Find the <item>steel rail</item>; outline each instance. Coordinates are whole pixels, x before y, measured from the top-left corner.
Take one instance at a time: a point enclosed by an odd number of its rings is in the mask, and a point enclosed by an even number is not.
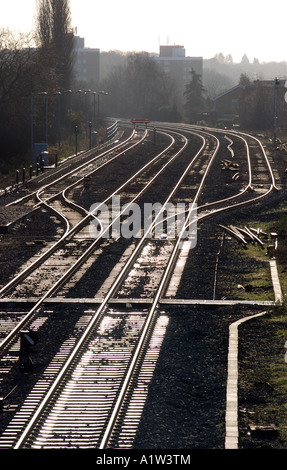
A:
[[[105,152],[92,158],[102,157],[105,153],[109,153],[111,151],[116,148],[115,144],[120,145],[118,146],[125,145],[133,136],[133,131],[132,134],[128,137],[122,142],[119,141],[119,139],[114,138],[90,149],[88,149],[78,152],[78,154],[71,155],[66,158],[57,165],[55,173],[60,173],[68,167],[70,166],[70,163],[74,163],[84,158],[88,158],[94,154],[99,151],[100,152],[104,151]],[[38,175],[37,177],[37,181],[45,183],[45,180],[50,178],[49,172],[45,172]],[[16,203],[26,199],[30,197],[30,195],[28,195],[15,201]],[[124,135],[124,131],[120,134]],[[89,161],[86,162],[88,165]]]
[[[144,330],[131,363],[130,367],[119,396],[103,438],[99,447],[102,449],[106,448],[109,440],[112,434],[113,429],[119,413],[134,370],[138,361],[148,330],[150,326],[160,299],[173,268],[178,254],[178,250],[181,242],[182,237],[189,225],[186,223],[182,229],[181,233],[178,238],[177,242],[169,259],[169,262],[162,278],[151,308],[149,312],[147,320],[145,324]],[[190,213],[194,210],[194,206],[198,198],[213,159],[210,161],[207,169],[199,187],[192,206],[189,210],[186,220],[189,220]],[[247,188],[251,186],[251,167],[249,158],[248,157],[249,166],[249,181]],[[255,199],[259,199],[267,195],[271,190],[272,186],[267,193]],[[216,151],[213,157],[214,158],[219,148],[219,142]],[[208,216],[202,216],[198,219],[202,219]],[[247,204],[244,202],[237,205]],[[241,194],[240,192],[237,196],[238,198]],[[226,208],[220,210],[228,210]],[[217,213],[216,209],[213,213]]]
[[[35,206],[40,205],[44,202],[49,202],[49,200],[53,200],[58,197],[63,195],[64,191],[69,190],[75,186],[77,186],[80,182],[85,180],[85,178],[92,175],[100,169],[107,165],[111,162],[118,158],[122,155],[131,150],[143,142],[147,135],[147,129],[143,136],[140,140],[129,147],[116,154],[114,157],[103,163],[101,165],[85,175],[75,182],[68,186],[63,190],[59,191],[56,195],[51,196],[51,197],[44,201],[40,198],[40,194],[46,190],[50,185],[45,186],[41,188],[35,193],[37,197],[41,202]],[[118,148],[116,147],[107,152],[106,152],[95,159],[91,160],[82,166],[77,168],[77,169],[72,171],[71,174],[76,173],[85,167],[90,165],[92,161],[96,160],[112,152]],[[55,181],[56,184],[59,180]],[[119,147],[122,147],[123,143],[122,145]]]
[[[85,178],[91,176],[107,165],[114,160],[118,158],[125,153],[140,144],[146,138],[147,130],[141,139],[130,147],[118,153],[112,158],[105,162],[95,169],[91,171],[84,176],[80,178],[75,182],[68,186],[63,190],[45,200],[41,199],[41,193],[45,193],[46,186],[41,188],[36,192],[36,196],[39,202],[36,206],[45,206],[49,210],[55,212],[63,218],[66,223],[67,227],[66,231],[59,242],[60,243],[72,233],[75,231],[77,226],[79,227],[79,231],[82,227],[82,221],[74,228],[73,232],[70,224],[68,219],[50,205],[49,202],[56,200],[60,197],[63,199],[67,206],[72,207],[78,212],[84,216],[86,220],[91,218],[91,213],[83,207],[68,199],[65,193],[85,180]],[[91,160],[83,167],[89,166],[93,160]],[[76,173],[82,168],[79,168],[73,172]],[[113,147],[108,153],[114,151]],[[101,157],[104,155],[102,153]],[[1,296],[1,289],[0,294]]]
[[[57,387],[67,372],[72,362],[86,341],[94,327],[97,323],[100,316],[114,293],[126,275],[126,274],[138,254],[148,235],[149,230],[141,240],[130,258],[111,287],[108,293],[95,313],[87,328],[74,349],[54,383],[45,397],[37,411],[19,440],[16,444],[15,448],[21,448],[24,442],[39,418],[44,408],[50,400]],[[190,169],[191,166],[195,160],[196,156],[188,166],[170,194],[162,209],[162,211],[172,196],[176,191],[184,178]],[[185,137],[185,142],[182,148],[171,158],[174,159],[184,151],[188,143]],[[155,225],[156,221],[160,214],[158,214],[150,227],[150,232]],[[137,195],[129,205],[133,204],[134,200],[136,200],[138,196]],[[201,149],[197,155],[199,154],[204,146],[204,143]]]
[[[185,147],[185,145],[181,151],[176,153],[156,174],[132,201],[124,208],[124,212],[120,211],[117,215],[112,223],[101,232],[92,244],[77,260],[55,284],[37,301],[33,307],[23,318],[19,323],[5,338],[0,345],[0,353],[8,346],[15,336],[24,326],[29,320],[38,308],[42,305],[45,300],[59,289],[77,270],[86,260],[95,249],[97,245],[102,239],[103,235],[111,228],[113,224],[117,222],[123,214],[123,213],[128,211],[128,209],[140,195],[144,193],[147,189],[173,160],[182,152]],[[174,139],[173,139],[169,146],[158,155],[150,162],[149,162],[140,170],[127,181],[111,195],[107,198],[105,202],[109,200],[115,194],[122,189],[134,179],[146,168],[154,161],[169,150],[171,149],[174,143]],[[93,214],[89,214],[84,220],[92,218]],[[66,235],[69,236],[71,232],[75,230],[75,227]],[[104,203],[102,203],[96,208],[98,209]],[[81,221],[78,225],[82,224]]]
[[[186,229],[184,225],[178,237],[170,257],[168,264],[162,277],[151,307],[149,311],[141,337],[134,354],[122,388],[108,424],[104,435],[99,447],[101,449],[106,448],[118,415],[135,368],[140,356],[145,339],[153,319],[161,297],[167,282],[171,274],[178,252],[181,241],[182,243],[182,238]],[[219,149],[219,140],[215,137],[217,144],[212,156],[209,161],[202,178],[193,202],[189,210],[187,218],[189,218],[194,210],[195,205],[203,186],[205,180],[213,161],[217,154]],[[184,176],[189,172],[191,167],[202,151],[205,146],[205,139],[201,148],[194,158],[190,165],[185,172]],[[148,233],[153,230],[157,222],[155,219]],[[163,211],[171,198],[171,194],[163,206]],[[214,138],[211,134],[210,136]]]
[[[278,190],[280,189],[276,186],[276,185],[274,173],[273,174],[272,168],[264,148],[261,141],[256,137],[250,134],[242,132],[236,131],[228,131],[231,135],[240,136],[246,136],[251,139],[255,140],[259,145],[261,149],[267,165],[270,175],[272,182],[272,187],[273,187]]]
[[[256,137],[251,134],[246,133],[246,132],[231,130],[224,130],[213,128],[209,128],[209,131],[211,131],[215,133],[223,133],[236,136],[238,137],[245,136],[251,139],[251,140],[255,140],[259,145],[261,149],[267,165],[268,169],[272,182],[272,187],[273,187],[278,190],[278,188],[276,185],[274,173],[273,174],[272,168],[266,153],[261,141]],[[198,131],[202,130],[197,126],[190,126]]]
[[[161,281],[160,286],[155,297],[147,322],[145,324],[144,332],[146,334],[150,325],[160,298],[161,294],[163,291],[173,266],[182,236],[186,228],[186,226],[182,228],[182,232],[178,239],[173,251],[172,255],[169,260],[168,266]],[[121,390],[117,404],[117,410],[119,410],[134,369],[136,364],[137,358],[139,357],[141,348],[143,344],[145,336],[142,335],[139,343],[137,349],[138,354],[134,355],[129,371],[129,376],[126,377],[125,382],[125,388]],[[110,429],[107,429],[104,437],[99,448],[105,448],[109,438],[113,424],[114,424],[117,414],[116,408],[114,408],[110,423]],[[205,172],[203,179],[202,179],[193,203],[193,207],[197,200],[213,160],[218,152],[219,144],[218,144],[211,160],[210,160]],[[118,277],[114,284],[115,288],[111,290],[107,297],[107,303],[109,299],[113,294],[117,286],[116,285],[119,278],[124,277],[124,273]],[[152,230],[157,222],[155,220],[149,229]],[[134,261],[135,257],[130,259],[129,266]],[[170,198],[170,196],[164,205],[163,210]],[[91,322],[88,328],[92,328]],[[216,138],[218,140],[215,136],[211,135],[211,136]],[[104,300],[103,305],[106,304]],[[98,312],[98,314],[100,309],[102,310],[101,306]],[[20,443],[19,448],[22,447]],[[189,212],[194,209],[192,208]],[[149,231],[145,237],[148,235]],[[16,448],[18,448],[16,444]]]
[[[265,193],[247,200],[236,203],[229,206],[213,210],[209,213],[206,213],[198,217],[198,221],[222,212],[228,211],[246,205],[255,203],[259,201],[269,195],[273,190],[273,189],[278,190],[277,185],[276,187],[275,177],[271,166],[265,151],[260,141],[256,137],[244,133],[242,134],[255,140],[259,143],[266,161],[267,166],[271,179],[271,183],[269,189]],[[233,199],[241,196],[248,188],[252,186],[252,180],[249,184],[242,192],[237,195],[207,204],[198,207],[198,210],[203,210],[213,205],[227,202]],[[237,133],[231,132],[231,134],[242,138],[248,147],[247,141]],[[250,154],[248,150],[248,159],[250,159]],[[251,162],[249,166],[251,169]]]
[[[58,178],[52,182],[41,187],[43,188],[47,188],[52,186],[56,184],[66,178],[77,172],[81,169],[87,166],[92,162],[97,160],[103,157],[111,152],[120,148],[128,144],[128,142],[136,135],[134,130],[131,135],[124,141],[111,148],[106,150],[102,153],[96,156],[72,170],[71,170]],[[18,204],[35,196],[39,190],[33,192],[27,195],[8,204],[5,206],[7,207]],[[86,152],[92,154],[96,151],[93,149]],[[60,167],[59,172],[63,171]]]
[[[261,143],[258,139],[253,136],[248,134],[243,133],[241,134],[256,140],[260,145],[263,154],[270,174],[272,183],[269,189],[263,195],[257,196],[248,200],[228,206],[229,207],[220,208],[209,213],[198,216],[198,220],[200,220],[211,216],[218,212],[222,212],[230,210],[234,208],[253,203],[267,196],[274,189],[278,190],[275,182],[275,178],[269,161],[265,151]],[[249,188],[252,188],[252,174],[250,153],[248,144],[247,140],[242,137],[238,132],[226,131],[222,131],[215,128],[216,133],[223,133],[228,135],[232,135],[238,137],[243,140],[247,151],[247,157],[249,173],[249,181],[242,191],[230,197],[204,204],[200,206],[196,206],[198,211],[208,209],[212,206],[224,203],[238,198],[244,194]],[[208,132],[200,129],[196,126],[191,126],[199,132],[205,134]],[[184,130],[190,132],[190,126]],[[189,224],[185,227],[188,228]]]
[[[44,206],[48,209],[55,213],[63,220],[66,225],[66,229],[61,238],[46,251],[35,261],[16,276],[4,286],[0,290],[0,297],[2,296],[14,287],[32,272],[54,253],[63,243],[66,239],[83,228],[84,225],[88,223],[90,219],[95,218],[91,213],[84,210],[83,208],[83,213],[84,217],[77,225],[71,228],[68,220],[57,211],[48,204],[48,201],[42,201],[40,197],[40,193],[49,186],[40,188],[35,194],[40,202],[39,204]],[[129,150],[140,144],[146,136],[146,132],[143,138],[138,142],[130,147]],[[85,178],[81,178],[75,183],[64,189],[69,189],[73,186],[77,184]],[[61,195],[65,193],[65,190],[60,192],[56,195],[52,196],[52,199]],[[110,162],[106,162],[102,165],[89,174],[96,172],[103,166]],[[121,153],[116,155],[113,159],[123,154]],[[71,204],[75,204],[70,201],[69,202]],[[124,152],[128,151],[125,148]]]
[[[251,189],[252,181],[252,171],[251,167],[250,154],[248,144],[246,140],[242,138],[245,144],[247,156],[248,170],[248,174],[249,176],[247,185],[245,185],[244,189],[238,193],[234,195],[224,199],[211,202],[212,203],[207,203],[200,206],[197,206],[197,210],[204,210],[205,208],[209,208],[213,205],[217,205],[223,202],[229,201],[233,199],[236,199],[246,192],[250,187]],[[189,211],[186,210],[181,212],[177,215],[185,214]],[[189,129],[191,128],[188,128],[184,130],[189,133],[194,133]],[[209,133],[201,131],[204,135],[210,135]],[[172,216],[164,219],[164,221],[168,221]],[[189,225],[186,225],[187,229]]]
[[[156,309],[157,304],[161,294],[159,293],[163,291],[168,277],[168,273],[171,271],[176,254],[180,241],[180,236],[177,241],[177,243],[174,249],[173,254],[169,261],[168,267],[166,270],[161,282],[160,287],[157,293],[155,301],[151,310],[154,313]],[[205,172],[205,174],[203,180],[202,180],[197,192],[193,205],[194,205],[198,197],[204,183],[204,180],[209,170],[211,164],[211,160]],[[213,156],[212,161],[215,156],[218,150],[218,145],[217,148]],[[155,220],[152,225],[155,226],[156,222]],[[145,329],[147,332],[148,326],[148,324]],[[105,444],[104,442],[102,444],[104,449]],[[184,232],[185,230],[185,226],[182,230]],[[215,136],[211,135],[211,136],[216,138],[217,139]]]
[[[247,185],[245,185],[244,189],[237,194],[234,195],[227,198],[223,198],[222,200],[219,200],[204,204],[203,205],[198,207],[198,211],[205,208],[209,209],[211,207],[209,206],[217,205],[224,202],[229,201],[236,199],[241,196],[245,193],[250,189],[252,188],[252,168],[251,163],[250,152],[248,144],[246,139],[245,139],[241,136],[237,134],[236,135],[236,136],[240,138],[244,142],[247,154],[248,174],[249,176]],[[234,133],[231,133],[231,135],[235,135]],[[225,132],[225,134],[230,134],[226,132]]]
[[[138,345],[136,353],[133,357],[131,365],[123,387],[121,390],[116,406],[114,409],[107,429],[100,445],[101,450],[102,449],[106,448],[119,412],[123,402],[129,384],[143,345],[146,336],[162,293],[169,278],[175,262],[182,237],[188,225],[185,225],[178,239],[171,256],[167,267],[163,276],[158,290],[154,300],[153,305],[149,313],[141,339]],[[188,220],[191,213],[194,209],[194,205],[198,198],[213,159],[209,163],[204,176],[199,187],[192,206],[186,219]],[[252,179],[251,165],[248,151],[249,182],[246,187],[246,191],[250,187]],[[219,144],[213,157],[214,158],[219,148]],[[240,192],[237,196],[238,198],[241,194]]]

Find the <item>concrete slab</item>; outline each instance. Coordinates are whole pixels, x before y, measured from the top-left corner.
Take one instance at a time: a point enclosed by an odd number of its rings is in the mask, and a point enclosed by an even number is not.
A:
[[[220,301],[188,299],[160,299],[159,303],[160,305],[177,306],[196,305],[219,306],[224,306],[243,305],[268,307],[274,305],[275,301],[248,301],[230,300]],[[93,304],[102,303],[105,297],[85,298],[74,298],[56,297],[54,298],[47,298],[43,303],[72,303]],[[112,298],[108,303],[117,304],[123,304],[127,303],[132,304],[153,304],[153,298]],[[0,299],[0,303],[34,303],[38,302],[39,298],[27,298],[23,299],[19,298],[11,298],[7,297]]]
[[[242,323],[254,318],[264,315],[265,311],[239,320],[230,325],[229,332],[228,366],[227,375],[226,405],[226,412],[225,421],[226,425],[225,444],[225,449],[238,449],[238,439],[239,435],[238,426],[238,328]]]
[[[283,297],[280,283],[279,278],[277,267],[276,259],[271,259],[270,262],[271,276],[273,285],[275,300],[275,302],[281,302],[283,299]]]

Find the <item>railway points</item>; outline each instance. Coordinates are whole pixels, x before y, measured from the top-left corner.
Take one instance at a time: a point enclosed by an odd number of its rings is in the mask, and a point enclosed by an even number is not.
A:
[[[27,252],[26,265],[20,262],[2,282],[0,303],[2,331],[0,385],[3,390],[14,390],[13,377],[18,378],[19,332],[32,327],[38,332],[37,353],[41,360],[29,377],[30,391],[25,396],[17,385],[19,405],[16,412],[9,411],[7,402],[0,440],[0,448],[136,448],[149,414],[144,412],[152,396],[157,365],[161,365],[161,351],[169,334],[170,325],[183,316],[190,325],[190,331],[201,331],[190,343],[195,347],[204,340],[203,327],[196,322],[199,311],[211,322],[206,326],[210,336],[221,324],[224,343],[228,342],[229,316],[239,321],[249,313],[274,306],[278,298],[276,289],[274,300],[223,298],[213,299],[209,289],[210,259],[214,260],[219,245],[212,226],[207,239],[208,253],[199,245],[198,252],[202,260],[190,273],[188,259],[196,259],[193,250],[188,250],[182,268],[177,270],[182,237],[153,239],[155,228],[167,205],[184,202],[189,206],[196,203],[198,207],[198,236],[213,220],[262,203],[277,192],[279,187],[265,151],[258,140],[249,135],[191,126],[144,122],[143,129],[135,134],[127,130],[139,123],[132,120],[130,124],[122,122],[130,137],[126,142],[102,152],[96,157],[90,152],[85,161],[54,181],[44,181],[20,202],[15,197],[11,208],[29,205],[29,218],[37,220],[38,211],[50,220],[58,220],[57,230],[53,232],[48,245],[35,250],[33,263]],[[161,211],[155,214],[147,233],[137,238],[105,238],[103,230],[93,239],[88,227],[92,219],[89,209],[94,202],[102,200],[108,207],[114,194],[120,194],[126,210],[136,201],[140,209],[146,201],[160,203]],[[210,388],[219,383],[221,391],[226,389],[228,379],[224,372],[228,359],[227,349],[221,344],[217,367],[222,372],[214,378],[212,373],[207,383]],[[192,347],[189,353],[197,367],[191,370],[187,381],[193,380],[187,393],[196,394],[200,381],[197,372],[200,362],[200,355],[193,356]],[[220,161],[226,153],[240,161],[238,178],[233,178],[234,172],[229,169],[222,171]],[[193,421],[195,440],[186,447],[199,446],[202,431],[194,409]],[[212,447],[224,448],[224,440],[215,432]],[[226,405],[224,397],[219,393],[217,406],[223,411]],[[120,222],[127,222],[127,212],[116,215]],[[59,344],[53,343],[49,330],[57,333]],[[187,285],[185,281],[189,276],[198,280]],[[154,146],[154,128],[157,132],[157,147]],[[176,285],[172,279],[174,273],[177,278]],[[8,369],[11,379],[6,380]],[[237,152],[233,152],[235,140]],[[217,428],[224,423],[216,422]]]

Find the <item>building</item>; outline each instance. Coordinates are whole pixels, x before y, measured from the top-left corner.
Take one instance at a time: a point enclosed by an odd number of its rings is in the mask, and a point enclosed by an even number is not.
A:
[[[75,45],[74,49],[75,55],[74,71],[76,83],[83,85],[93,85],[96,87],[98,86],[100,77],[100,50],[96,48],[86,48],[84,38],[79,37],[75,35]]]
[[[285,133],[287,126],[287,112],[285,79],[279,81],[277,78],[272,80],[257,80],[246,86],[240,100],[240,111],[239,115],[240,119],[240,125],[245,128],[267,132],[269,131],[273,132],[275,127],[278,132],[284,131]]]
[[[287,128],[287,107],[285,95],[286,93],[285,80],[279,80],[256,80],[245,86],[237,85],[213,99],[213,112],[217,119],[227,119],[238,124],[244,129],[264,131],[273,131],[274,127],[274,121],[276,116],[276,126],[279,133]]]
[[[184,46],[178,45],[165,45],[160,47],[160,54],[155,59],[159,65],[161,70],[170,76],[174,83],[176,91],[177,98],[181,104],[184,102],[183,95],[185,90],[185,86],[191,81],[191,74],[192,70],[198,75],[202,76],[203,70],[203,57],[186,57],[186,52]]]
[[[239,108],[240,98],[242,94],[243,86],[237,85],[231,89],[221,94],[213,99],[214,106],[214,110],[217,116],[223,118],[235,118],[239,113]]]

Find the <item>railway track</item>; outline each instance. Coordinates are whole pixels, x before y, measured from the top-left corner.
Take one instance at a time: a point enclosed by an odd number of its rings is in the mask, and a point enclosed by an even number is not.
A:
[[[32,272],[47,260],[55,253],[57,258],[64,243],[70,241],[74,235],[81,237],[81,233],[89,229],[89,225],[93,217],[88,210],[68,199],[66,193],[74,187],[79,186],[82,191],[85,178],[90,177],[108,164],[112,158],[110,158],[103,163],[92,170],[90,161],[84,165],[80,172],[85,171],[84,177],[75,170],[69,172],[68,177],[71,173],[73,179],[77,179],[72,183],[67,182],[67,175],[56,180],[55,184],[50,183],[46,186],[42,187],[36,192],[26,197],[30,199],[35,196],[38,202],[38,206],[42,205],[63,221],[65,228],[62,237],[58,240],[33,263],[30,263],[28,267],[21,271],[19,275],[14,277],[13,279],[0,289],[0,296],[4,295],[21,282]],[[130,149],[138,145],[144,140],[146,134],[140,136],[130,147]],[[112,159],[117,159],[129,149],[125,146],[124,150],[115,154]],[[22,203],[22,198],[13,202],[13,204],[17,204]],[[134,179],[138,175],[134,175]],[[96,160],[98,163],[98,156]]]
[[[210,168],[217,161],[220,150],[220,138],[211,131],[200,131],[196,128],[173,129],[166,127],[159,131],[170,135],[171,143],[169,147],[154,158],[153,165],[148,164],[136,173],[140,184],[135,186],[136,178],[131,178],[122,185],[122,200],[126,203],[124,215],[136,201],[142,208],[149,191],[159,185],[161,189],[161,208],[149,223],[147,230],[128,246],[128,255],[111,270],[111,274],[99,291],[102,297],[98,307],[80,318],[72,333],[63,344],[1,436],[0,448],[41,448],[90,447],[94,448],[121,447],[132,447],[139,422],[168,321],[168,317],[159,310],[159,300],[164,296],[182,249],[184,237],[189,226],[192,214],[199,201],[199,220],[264,197],[275,188],[274,177],[265,154],[259,156],[257,161],[251,160],[247,138],[229,133],[229,139],[238,138],[244,143],[247,180],[242,181],[239,192],[226,198],[206,203],[202,197],[208,181]],[[65,254],[73,261],[58,280],[53,279],[44,296],[40,294],[33,307],[20,323],[7,334],[1,345],[2,353],[8,355],[19,350],[19,331],[25,327],[31,329],[49,320],[44,308],[45,300],[59,292],[98,247],[103,237],[103,230],[97,239],[89,242],[89,248],[82,253],[76,252],[75,257]],[[82,205],[68,199],[67,193],[72,189],[70,184],[61,191],[61,196],[71,203],[67,214],[58,199],[41,191],[36,197],[48,207],[67,220],[65,236],[70,243],[72,234],[82,221],[78,222],[79,213],[90,222],[90,215]],[[168,232],[164,229],[157,240],[151,236],[164,219],[168,219],[166,208],[169,203],[176,204],[182,202],[189,204],[184,210],[185,221],[177,237],[168,238]],[[269,188],[260,195],[248,192],[257,177],[255,169],[258,165],[264,177],[268,178]],[[136,295],[143,300],[143,305],[136,307],[127,301],[121,308],[111,308],[111,300],[133,299]],[[174,164],[179,168],[171,190],[162,189],[170,171],[175,172]],[[104,202],[109,203],[112,196],[120,193],[118,187]],[[189,144],[194,138],[197,143],[197,151],[194,146],[189,151]],[[11,289],[5,286],[1,293],[7,293]],[[124,213],[119,213],[115,219],[122,217]],[[78,181],[71,184],[77,188]],[[60,254],[55,251],[57,260]]]

